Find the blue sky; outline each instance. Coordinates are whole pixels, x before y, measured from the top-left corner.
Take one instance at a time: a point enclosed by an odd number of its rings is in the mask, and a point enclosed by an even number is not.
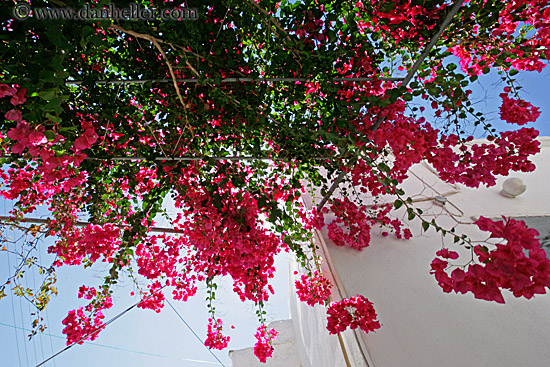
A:
[[[550,136],[550,67],[547,66],[542,72],[521,72],[514,77],[523,88],[520,92],[521,98],[540,108],[541,114],[537,121],[522,127],[533,127],[539,130],[541,136]],[[486,75],[482,75],[472,87],[474,94],[479,97],[486,95],[488,97],[477,106],[487,117],[493,119],[492,123],[499,131],[504,130],[515,130],[518,126],[509,124],[500,120],[498,113],[498,109],[502,102],[499,96],[506,84],[500,82],[499,75],[493,73]]]
[[[169,301],[189,326],[184,323],[168,304],[159,315],[153,311],[134,308],[115,321],[101,332],[96,340],[82,345],[76,345],[44,365],[57,367],[88,366],[112,366],[131,365],[136,367],[147,366],[216,366],[220,365],[193,333],[193,330],[203,341],[206,336],[206,324],[209,316],[205,300],[206,296],[205,287],[199,287],[198,294],[186,302]],[[104,263],[98,263],[85,271],[80,267],[62,267],[57,269],[59,295],[54,297],[43,316],[49,329],[43,334],[39,334],[29,341],[27,337],[32,320],[31,316],[32,306],[23,299],[9,295],[0,301],[0,325],[2,366],[34,366],[41,362],[65,347],[62,322],[68,311],[86,304],[76,296],[80,285],[96,286],[102,284],[102,279],[108,268]],[[232,282],[228,279],[222,279],[217,292],[215,305],[218,316],[223,319],[225,335],[232,336],[228,349],[213,352],[226,367],[231,365],[227,351],[252,346],[255,342],[254,334],[258,325],[254,306],[251,302],[242,303],[232,290]],[[277,273],[272,283],[276,292],[266,308],[268,321],[288,318],[288,254],[283,253],[276,259]],[[113,308],[104,312],[107,321],[137,302],[138,298],[130,296],[133,286],[130,281],[121,277],[122,281],[114,287]],[[17,261],[15,255],[0,252],[0,278],[5,280]],[[44,263],[51,263],[51,259],[46,250],[53,240],[47,239],[41,243],[36,256]],[[34,287],[38,285],[39,276],[36,271],[22,279],[23,286]],[[3,215],[9,210],[9,203],[3,202]],[[18,236],[12,230],[7,236]],[[161,227],[168,224],[158,221]]]

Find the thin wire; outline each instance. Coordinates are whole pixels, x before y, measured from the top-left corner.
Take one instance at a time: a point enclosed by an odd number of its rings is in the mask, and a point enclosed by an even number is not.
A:
[[[49,311],[48,313],[49,307],[45,307],[45,321],[47,326],[51,325],[50,324],[49,319]],[[41,263],[42,255],[42,246],[38,246],[38,262]],[[51,353],[54,353],[53,343],[52,339],[52,335],[48,333],[49,337],[50,347]],[[56,362],[54,358],[53,363],[54,367],[56,367]]]
[[[21,362],[21,358],[18,340],[18,334],[16,330],[14,330],[15,334],[16,343],[18,355],[19,365],[20,367],[22,366]],[[13,319],[15,326],[16,324],[15,310],[13,298],[13,293],[10,297],[12,308]],[[12,254],[8,253],[7,252],[8,264],[8,268],[11,270],[10,255]],[[4,203],[5,205],[5,200]]]
[[[41,264],[41,246],[37,246],[37,250],[36,248],[37,254],[37,259],[39,264]],[[43,342],[42,338],[40,338],[40,345],[42,354],[41,357],[42,359],[46,357],[45,356]],[[36,289],[35,272],[34,270],[33,273],[33,289]],[[38,315],[40,315],[39,312]]]
[[[193,362],[218,365],[218,363],[179,357],[175,357],[166,355],[137,351],[128,349],[110,346],[108,345],[85,341],[84,344],[105,348],[122,351],[144,355],[173,359],[179,360],[183,360]],[[16,326],[3,323],[0,322],[0,325],[20,330],[31,331],[30,329],[23,328]],[[65,339],[65,337],[48,333],[42,333],[38,335],[43,335],[60,339]]]
[[[16,347],[18,355],[19,366],[22,367],[20,349],[19,347],[18,336],[17,330],[14,330],[16,345]],[[10,299],[12,307],[12,311],[13,321],[16,326],[15,306],[14,305],[13,294],[10,294]],[[7,257],[8,265],[9,272],[11,272],[11,264],[10,257],[11,253],[7,252],[9,253],[6,253]],[[6,200],[3,200],[4,213],[7,213]]]
[[[227,78],[221,79],[221,83],[257,82],[303,82],[318,81],[314,78],[293,78],[275,77],[273,78]],[[173,79],[116,79],[114,80],[95,81],[95,83],[99,85],[120,84],[135,84],[156,83],[173,83]],[[366,78],[356,77],[351,77],[349,78],[334,78],[328,81],[337,82],[360,82],[377,80],[394,82],[404,80],[403,77]],[[176,79],[176,83],[200,83],[201,79],[191,78],[184,79]],[[83,84],[83,81],[77,80],[65,81],[65,85],[79,85]],[[211,83],[216,81],[213,79],[204,79],[203,82]]]
[[[232,161],[247,160],[253,160],[274,161],[285,160],[288,158],[270,157],[263,157],[241,156],[218,156],[214,157],[156,157],[152,160],[159,161],[193,161],[216,160],[228,160]],[[84,160],[101,160],[128,161],[144,161],[150,159],[143,157],[120,157],[102,158],[88,157]],[[328,160],[333,159],[336,157],[315,157],[310,160]],[[15,156],[8,155],[2,155],[0,159],[14,158]],[[16,158],[23,158],[21,157],[15,157]]]
[[[187,327],[193,334],[201,343],[201,344],[205,346],[211,355],[224,367],[226,366],[223,363],[210,349],[206,347],[203,340],[199,337],[185,320],[170,302],[167,298],[166,301],[179,318]]]
[[[110,324],[143,302],[154,296],[157,292],[161,291],[164,287],[162,287],[144,299],[136,303],[112,318],[104,324],[97,328],[95,330],[79,339],[53,355],[36,366],[36,367],[40,367],[50,360],[54,359],[56,357],[69,349],[75,345],[87,339],[96,334],[101,330],[105,328]]]
[[[52,334],[48,334],[50,333],[46,334],[49,335],[49,339],[50,343],[51,353],[54,353],[54,349],[53,345]],[[46,307],[46,322],[49,326],[49,316],[48,307]],[[56,367],[56,360],[54,359],[53,361],[54,367]]]
[[[27,366],[30,366],[29,359],[29,353],[27,349],[27,343],[25,342],[23,342],[24,347],[25,351],[25,354],[27,362]],[[22,308],[23,308],[21,300],[21,298],[19,298],[19,307],[21,319],[22,325],[24,325],[23,312]],[[23,340],[25,340],[24,337]]]
[[[152,227],[148,230],[151,232],[172,233],[183,233],[183,231],[172,228],[158,227]],[[49,219],[33,218],[24,218],[20,219],[22,223],[28,223],[45,224],[49,223]],[[85,226],[91,223],[89,222],[77,221],[73,223],[76,226]],[[7,216],[0,216],[0,223],[4,221],[9,223],[12,218]],[[130,227],[130,225],[115,225],[119,228],[123,228]]]
[[[36,347],[36,343],[33,339],[28,341],[31,342],[34,355],[35,359],[35,364],[38,360],[37,351]],[[28,311],[27,315],[29,316],[29,320],[32,322],[31,317],[32,319],[31,306],[31,302],[26,302]],[[25,284],[25,288],[29,289],[28,282],[29,284],[28,273],[23,277]],[[28,271],[33,272],[33,276],[34,276],[34,272],[30,265]],[[36,288],[33,282],[33,289],[37,289]],[[35,315],[38,317],[38,314]],[[30,251],[29,249],[29,253],[30,255]]]
[[[446,197],[446,196],[458,193],[460,193],[460,190],[456,190],[444,193],[443,194],[438,191],[431,185],[426,182],[426,181],[416,174],[411,170],[408,171],[412,174],[425,185],[427,186],[440,196]],[[460,212],[458,215],[450,212],[445,205],[441,207],[452,217],[456,216],[460,217],[464,216],[464,212],[456,205],[451,202],[451,201],[447,199],[447,203],[448,203]],[[434,200],[434,198],[430,198],[430,199]]]

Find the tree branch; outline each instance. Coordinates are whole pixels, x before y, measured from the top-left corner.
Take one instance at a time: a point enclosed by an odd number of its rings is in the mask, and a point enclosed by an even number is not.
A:
[[[187,113],[187,105],[184,101],[180,90],[177,83],[177,79],[174,73],[172,66],[167,57],[164,51],[160,45],[160,43],[164,43],[163,41],[152,36],[146,34],[142,34],[134,31],[128,30],[116,25],[111,25],[111,28],[127,34],[133,35],[135,37],[144,39],[150,41],[158,50],[162,56],[166,63],[176,92],[181,104]],[[186,120],[186,127],[194,137],[195,135],[187,119],[187,114],[185,114]]]

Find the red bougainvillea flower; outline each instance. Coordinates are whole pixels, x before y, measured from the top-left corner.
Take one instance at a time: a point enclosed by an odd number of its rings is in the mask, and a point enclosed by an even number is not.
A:
[[[221,350],[227,347],[230,337],[228,336],[223,336],[222,331],[222,326],[223,324],[221,319],[215,319],[209,318],[209,322],[207,328],[208,328],[207,333],[207,338],[204,343],[208,348],[212,348],[216,349]]]
[[[440,249],[442,250],[437,251],[436,255],[443,258],[450,259],[458,259],[459,256],[458,253],[454,252],[455,251],[450,251],[446,248]]]
[[[94,128],[92,123],[88,121],[81,122],[84,129],[84,133],[79,137],[75,141],[73,149],[75,153],[79,153],[81,151],[89,148],[97,141],[99,137]]]
[[[535,107],[530,103],[518,98],[514,99],[508,97],[508,93],[501,93],[500,96],[502,99],[502,104],[500,108],[500,115],[501,119],[509,123],[513,123],[519,125],[523,125],[529,122],[535,122],[541,113],[537,107]],[[506,88],[504,92],[507,92]]]
[[[14,94],[10,101],[11,104],[15,106],[18,105],[25,103],[26,99],[25,95],[27,91],[27,89],[26,88],[22,88],[15,94]]]
[[[108,309],[112,307],[112,299],[107,290],[99,292],[93,287],[80,286],[79,290],[78,297],[90,300],[89,304],[76,310],[72,310],[62,322],[65,327],[62,332],[67,335],[67,345],[77,342],[81,344],[86,340],[95,340],[104,324],[103,321],[104,317],[102,310]]]
[[[8,96],[12,96],[16,94],[17,93],[17,89],[9,86],[10,85],[4,84],[0,84],[0,98],[2,98]]]
[[[12,109],[5,114],[5,117],[7,120],[14,121],[18,122],[22,120],[22,115],[20,111]]]
[[[449,265],[448,261],[437,258],[432,261],[431,272],[446,293],[453,291],[460,293],[472,292],[475,298],[504,303],[501,289],[509,289],[515,297],[523,297],[530,299],[536,294],[545,294],[550,285],[550,262],[536,237],[540,234],[534,229],[528,228],[524,222],[506,218],[502,221],[495,221],[482,217],[475,223],[481,230],[491,232],[491,238],[501,238],[506,242],[494,245],[495,249],[491,250],[486,246],[476,246],[473,251],[477,256],[478,264],[470,264],[465,270],[455,267],[449,277],[448,271],[453,267]],[[458,259],[458,253],[445,249],[438,251],[437,255],[445,259]]]
[[[378,320],[376,320],[377,316],[372,303],[363,296],[359,295],[348,299],[344,299],[338,302],[333,302],[330,306],[327,312],[328,318],[327,330],[332,334],[336,334],[346,330],[349,326],[353,329],[359,328],[367,333],[380,328],[381,326]]]
[[[323,304],[327,300],[331,293],[331,284],[324,276],[317,271],[315,271],[308,275],[302,274],[299,280],[294,281],[300,301],[305,302],[310,306],[314,306],[317,304]]]
[[[79,342],[79,344],[83,344],[84,340],[88,339],[92,341],[96,339],[99,333],[95,331],[104,325],[102,320],[104,317],[100,310],[92,317],[86,316],[82,307],[77,310],[72,310],[62,322],[63,325],[66,325],[62,332],[67,335],[67,346],[75,342]]]
[[[266,325],[261,325],[258,329],[255,335],[257,341],[254,347],[254,354],[262,363],[266,363],[267,359],[272,357],[273,353],[273,348],[272,344],[273,340],[275,340],[278,333],[275,329],[270,329],[268,330]]]

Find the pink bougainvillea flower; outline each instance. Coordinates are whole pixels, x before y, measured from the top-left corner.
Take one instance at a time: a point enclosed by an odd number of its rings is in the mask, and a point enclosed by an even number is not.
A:
[[[26,98],[25,95],[27,91],[27,89],[26,88],[22,88],[11,98],[10,103],[15,106],[18,105],[22,104],[26,102]]]
[[[539,108],[535,107],[530,103],[518,98],[516,99],[509,98],[507,93],[501,93],[500,96],[502,100],[502,104],[500,108],[500,115],[501,119],[507,122],[519,125],[523,125],[529,122],[535,122],[541,114]]]
[[[446,248],[440,249],[442,250],[437,251],[436,255],[443,258],[450,259],[458,259],[459,257],[458,253],[454,252],[455,251],[450,251]]]
[[[5,114],[5,117],[7,120],[14,121],[18,122],[22,120],[22,115],[20,111],[12,109]]]
[[[209,318],[208,329],[207,334],[207,338],[204,343],[208,348],[221,350],[227,347],[229,341],[231,337],[222,335],[222,326],[223,324],[221,319],[215,319]]]
[[[546,258],[546,254],[537,238],[539,234],[536,230],[527,227],[524,222],[506,218],[502,221],[495,221],[482,217],[475,223],[481,230],[491,232],[491,238],[498,238],[506,240],[505,244],[496,244],[493,249],[479,245],[474,248],[474,253],[477,257],[478,263],[471,264],[464,270],[455,267],[450,277],[447,273],[451,268],[446,260],[434,259],[431,266],[431,272],[445,292],[454,291],[458,293],[472,292],[475,298],[504,303],[504,299],[501,292],[503,288],[511,291],[515,297],[531,298],[536,294],[545,294],[547,289],[550,285],[550,260]],[[444,249],[437,252],[437,255],[443,258],[458,258],[457,253]]]
[[[41,131],[33,130],[29,135],[29,143],[33,146],[44,144],[48,141],[44,133],[40,132]]]
[[[272,343],[276,338],[278,332],[273,328],[268,330],[266,325],[261,325],[258,329],[255,335],[257,341],[254,347],[254,353],[257,358],[263,363],[267,363],[267,358],[271,358],[273,355],[273,348]]]
[[[308,276],[304,274],[301,275],[300,279],[295,281],[295,284],[300,301],[305,302],[310,306],[314,306],[317,304],[323,304],[327,300],[331,293],[331,284],[324,276],[317,271],[315,271]]]
[[[14,88],[6,84],[0,84],[0,98],[2,98],[6,96],[12,96],[16,94],[17,92],[18,91]]]
[[[363,296],[357,295],[356,297],[348,298],[342,300],[338,302],[333,302],[330,306],[327,312],[328,316],[328,321],[327,328],[331,334],[336,334],[346,330],[349,326],[353,329],[359,328],[367,333],[380,328],[381,326],[377,319],[377,315],[372,303]]]
[[[74,148],[73,148],[75,152],[79,152],[86,149],[90,148],[98,139],[98,136],[93,128],[89,128],[85,130],[85,131],[81,136],[76,139],[74,144]]]

